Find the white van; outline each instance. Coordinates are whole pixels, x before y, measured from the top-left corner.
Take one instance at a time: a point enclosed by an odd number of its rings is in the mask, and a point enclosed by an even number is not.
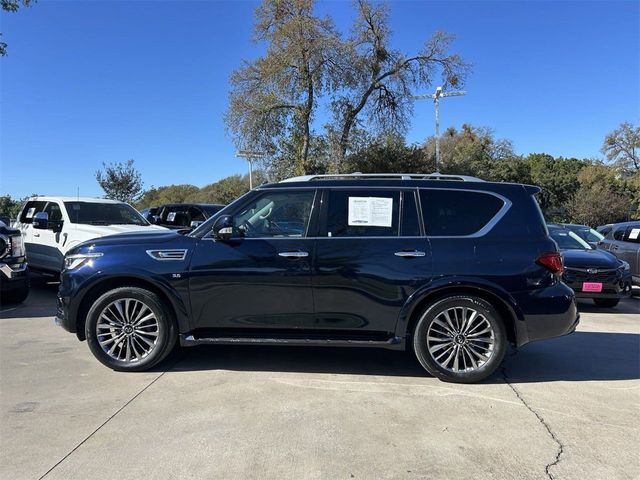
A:
[[[55,273],[62,271],[64,255],[69,249],[80,243],[94,238],[126,232],[155,232],[167,229],[152,225],[128,204],[113,200],[77,197],[61,197],[39,196],[28,199],[13,226],[22,231],[26,250],[27,260],[32,269]]]

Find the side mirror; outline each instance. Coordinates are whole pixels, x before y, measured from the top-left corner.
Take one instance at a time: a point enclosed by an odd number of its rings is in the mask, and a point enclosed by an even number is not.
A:
[[[44,230],[48,229],[48,213],[44,212],[39,212],[34,215],[32,222],[33,228],[36,229]]]
[[[200,225],[205,222],[202,221],[191,221],[190,223],[190,227],[192,228],[196,228],[200,226]]]
[[[212,234],[215,239],[223,241],[229,241],[233,236],[233,221],[231,215],[223,215],[216,220],[212,229]]]

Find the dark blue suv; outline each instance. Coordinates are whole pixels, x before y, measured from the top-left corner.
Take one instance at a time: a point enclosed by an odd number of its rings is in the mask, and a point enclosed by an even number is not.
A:
[[[578,319],[573,291],[560,281],[563,265],[555,243],[550,238],[535,197],[540,188],[518,184],[488,183],[468,176],[408,175],[355,175],[299,177],[251,190],[186,236],[171,232],[115,235],[86,242],[67,254],[59,292],[57,322],[87,343],[98,360],[117,371],[146,370],[161,360],[177,345],[224,344],[315,345],[374,347],[414,351],[420,363],[432,374],[445,381],[472,382],[487,378],[501,363],[508,343],[520,346],[530,341],[565,335],[575,329]]]

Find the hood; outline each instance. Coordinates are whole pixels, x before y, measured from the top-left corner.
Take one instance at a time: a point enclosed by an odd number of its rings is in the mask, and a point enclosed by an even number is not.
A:
[[[107,236],[111,235],[131,232],[142,233],[156,233],[160,231],[166,232],[167,230],[162,227],[154,225],[147,225],[143,226],[137,225],[99,225],[77,224],[69,224],[69,231],[81,235],[87,239]]]
[[[567,267],[586,268],[590,267],[597,268],[604,268],[611,269],[618,268],[621,263],[614,255],[606,251],[598,249],[592,250],[564,250],[561,252],[563,257],[565,266]]]

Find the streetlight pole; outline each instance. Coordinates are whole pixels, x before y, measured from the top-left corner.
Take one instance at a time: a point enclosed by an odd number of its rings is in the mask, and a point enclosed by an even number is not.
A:
[[[440,85],[433,94],[416,95],[412,97],[414,100],[427,99],[431,99],[434,101],[435,109],[435,131],[436,153],[436,173],[440,173],[440,166],[441,162],[440,155],[440,143],[439,120],[439,104],[440,98],[452,96],[462,96],[467,93],[464,91],[444,92]]]
[[[263,158],[267,156],[267,154],[259,152],[252,151],[246,150],[239,150],[235,153],[237,157],[245,158],[249,163],[249,172],[250,190],[253,190],[252,180],[253,164],[253,160]]]

